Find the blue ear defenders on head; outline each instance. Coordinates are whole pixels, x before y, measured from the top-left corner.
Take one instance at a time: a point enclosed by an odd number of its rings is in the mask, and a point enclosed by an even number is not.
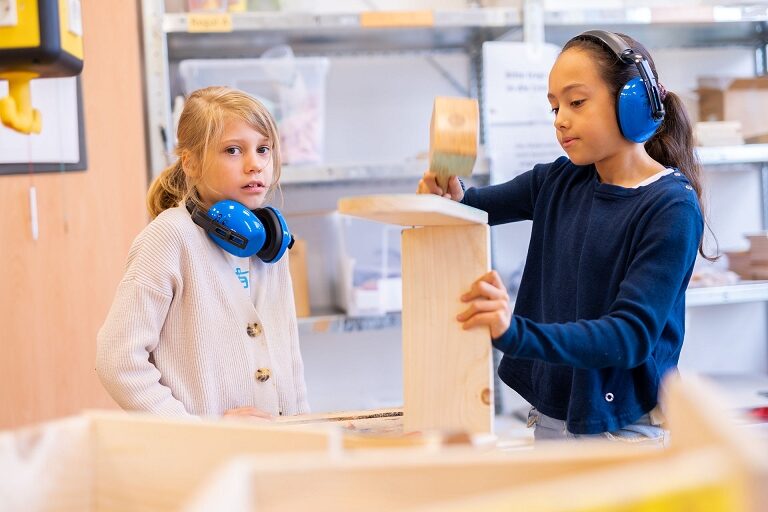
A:
[[[608,47],[622,61],[628,65],[636,66],[640,76],[632,79],[620,89],[616,104],[617,119],[622,135],[628,140],[639,143],[644,142],[651,138],[663,121],[665,111],[657,83],[649,64],[641,54],[630,48],[622,38],[616,34],[601,30],[590,30],[579,35],[574,39],[591,39]]]
[[[189,201],[186,207],[195,223],[206,231],[211,239],[224,250],[236,256],[247,257],[255,255],[265,263],[275,263],[282,257],[286,250],[293,246],[294,239],[288,230],[285,220],[277,209],[268,207],[251,210],[239,202],[232,200],[224,200],[216,203],[205,213]]]

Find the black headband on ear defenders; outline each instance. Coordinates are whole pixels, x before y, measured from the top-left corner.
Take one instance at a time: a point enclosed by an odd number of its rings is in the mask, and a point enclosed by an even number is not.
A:
[[[665,115],[665,110],[657,81],[647,60],[638,52],[629,47],[624,39],[614,33],[602,30],[590,30],[576,36],[574,40],[587,39],[600,43],[608,48],[625,64],[636,66],[639,74],[639,79],[635,78],[623,86],[617,99],[617,115],[621,132],[626,138],[635,142],[644,142],[652,136],[661,124]]]
[[[248,257],[255,255],[264,262],[273,263],[279,260],[287,250],[293,246],[294,238],[288,230],[286,223],[279,211],[271,207],[260,208],[256,210],[250,210],[241,203],[231,200],[224,200],[216,203],[205,213],[190,200],[185,204],[194,223],[202,228],[217,245],[235,256]]]

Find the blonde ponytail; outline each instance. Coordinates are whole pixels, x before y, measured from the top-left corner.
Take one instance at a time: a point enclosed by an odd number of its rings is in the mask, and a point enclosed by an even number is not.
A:
[[[189,191],[187,179],[182,166],[180,157],[174,164],[164,170],[152,183],[149,189],[147,197],[147,207],[150,215],[153,219],[163,211],[169,208],[177,206],[181,200],[185,198]]]

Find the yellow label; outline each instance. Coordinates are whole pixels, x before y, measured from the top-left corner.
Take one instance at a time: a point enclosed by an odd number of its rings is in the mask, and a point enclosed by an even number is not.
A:
[[[232,32],[232,18],[230,14],[226,13],[217,14],[189,14],[187,26],[188,32]]]
[[[16,0],[17,16],[17,24],[12,26],[4,26],[0,27],[0,50],[14,48],[35,48],[39,47],[41,43],[39,25],[39,12],[37,0],[26,0],[22,1]],[[0,61],[0,69],[3,65]]]
[[[360,13],[360,26],[367,28],[386,28],[409,27],[430,27],[434,25],[434,17],[432,11],[369,11]]]
[[[69,8],[70,0],[59,0],[59,17],[61,41],[61,49],[83,61],[83,42],[81,34],[78,34],[80,27],[72,27],[70,21],[70,15],[78,17],[77,22],[82,25],[80,18],[81,12],[70,12]],[[75,2],[79,8],[79,1]]]

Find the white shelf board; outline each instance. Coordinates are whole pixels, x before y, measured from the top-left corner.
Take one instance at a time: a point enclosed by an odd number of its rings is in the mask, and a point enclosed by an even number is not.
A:
[[[354,163],[332,164],[334,163],[283,165],[281,183],[286,184],[300,184],[323,183],[341,181],[364,181],[380,179],[419,179],[428,167],[426,160],[411,160],[406,162]],[[698,147],[697,151],[704,166],[723,166],[745,164],[768,163],[768,144],[748,144],[736,146],[710,147]],[[489,161],[485,158],[478,158],[472,176],[486,177],[489,175]]]
[[[686,307],[718,305],[749,302],[768,301],[768,281],[744,281],[737,284],[721,286],[692,288],[688,289],[686,295]]]
[[[332,333],[353,332],[383,329],[401,326],[401,312],[396,312],[388,313],[378,316],[350,317],[342,312],[319,312],[318,314],[307,317],[302,317],[298,318],[298,325],[300,334],[303,335],[321,333]]]
[[[401,323],[401,312],[393,312],[378,316],[349,317],[345,313],[338,311],[326,311],[315,314],[311,316],[298,318],[299,330],[301,334],[355,332],[399,327]],[[768,301],[768,281],[746,281],[738,284],[713,287],[689,288],[686,295],[686,303],[687,307],[705,306],[762,301]]]
[[[377,163],[323,164],[311,164],[283,165],[280,180],[282,184],[306,184],[345,181],[367,181],[381,179],[411,179],[418,180],[428,168],[428,162],[424,160],[413,160],[407,162]],[[475,168],[472,175],[487,177],[489,173],[488,160],[478,158]]]
[[[745,145],[727,146],[703,147],[697,147],[697,152],[703,165],[721,165],[751,163],[768,163],[768,144],[743,144]]]
[[[368,28],[361,25],[361,17],[359,12],[319,14],[296,12],[273,11],[230,13],[233,31],[278,31],[301,30],[333,30],[353,28]],[[520,8],[474,8],[450,10],[433,10],[433,26],[423,28],[458,27],[495,27],[520,26],[522,22]],[[162,30],[166,33],[188,32],[189,17],[201,14],[170,13],[163,16]],[[415,28],[410,26],[403,28]]]
[[[545,23],[549,25],[589,25],[594,26],[640,24],[656,24],[663,23],[683,25],[687,24],[755,22],[762,22],[768,20],[768,7],[763,3],[755,2],[751,5],[716,5],[708,4],[677,6],[643,6],[641,1],[635,7],[619,8],[587,8],[552,10],[545,12]]]

